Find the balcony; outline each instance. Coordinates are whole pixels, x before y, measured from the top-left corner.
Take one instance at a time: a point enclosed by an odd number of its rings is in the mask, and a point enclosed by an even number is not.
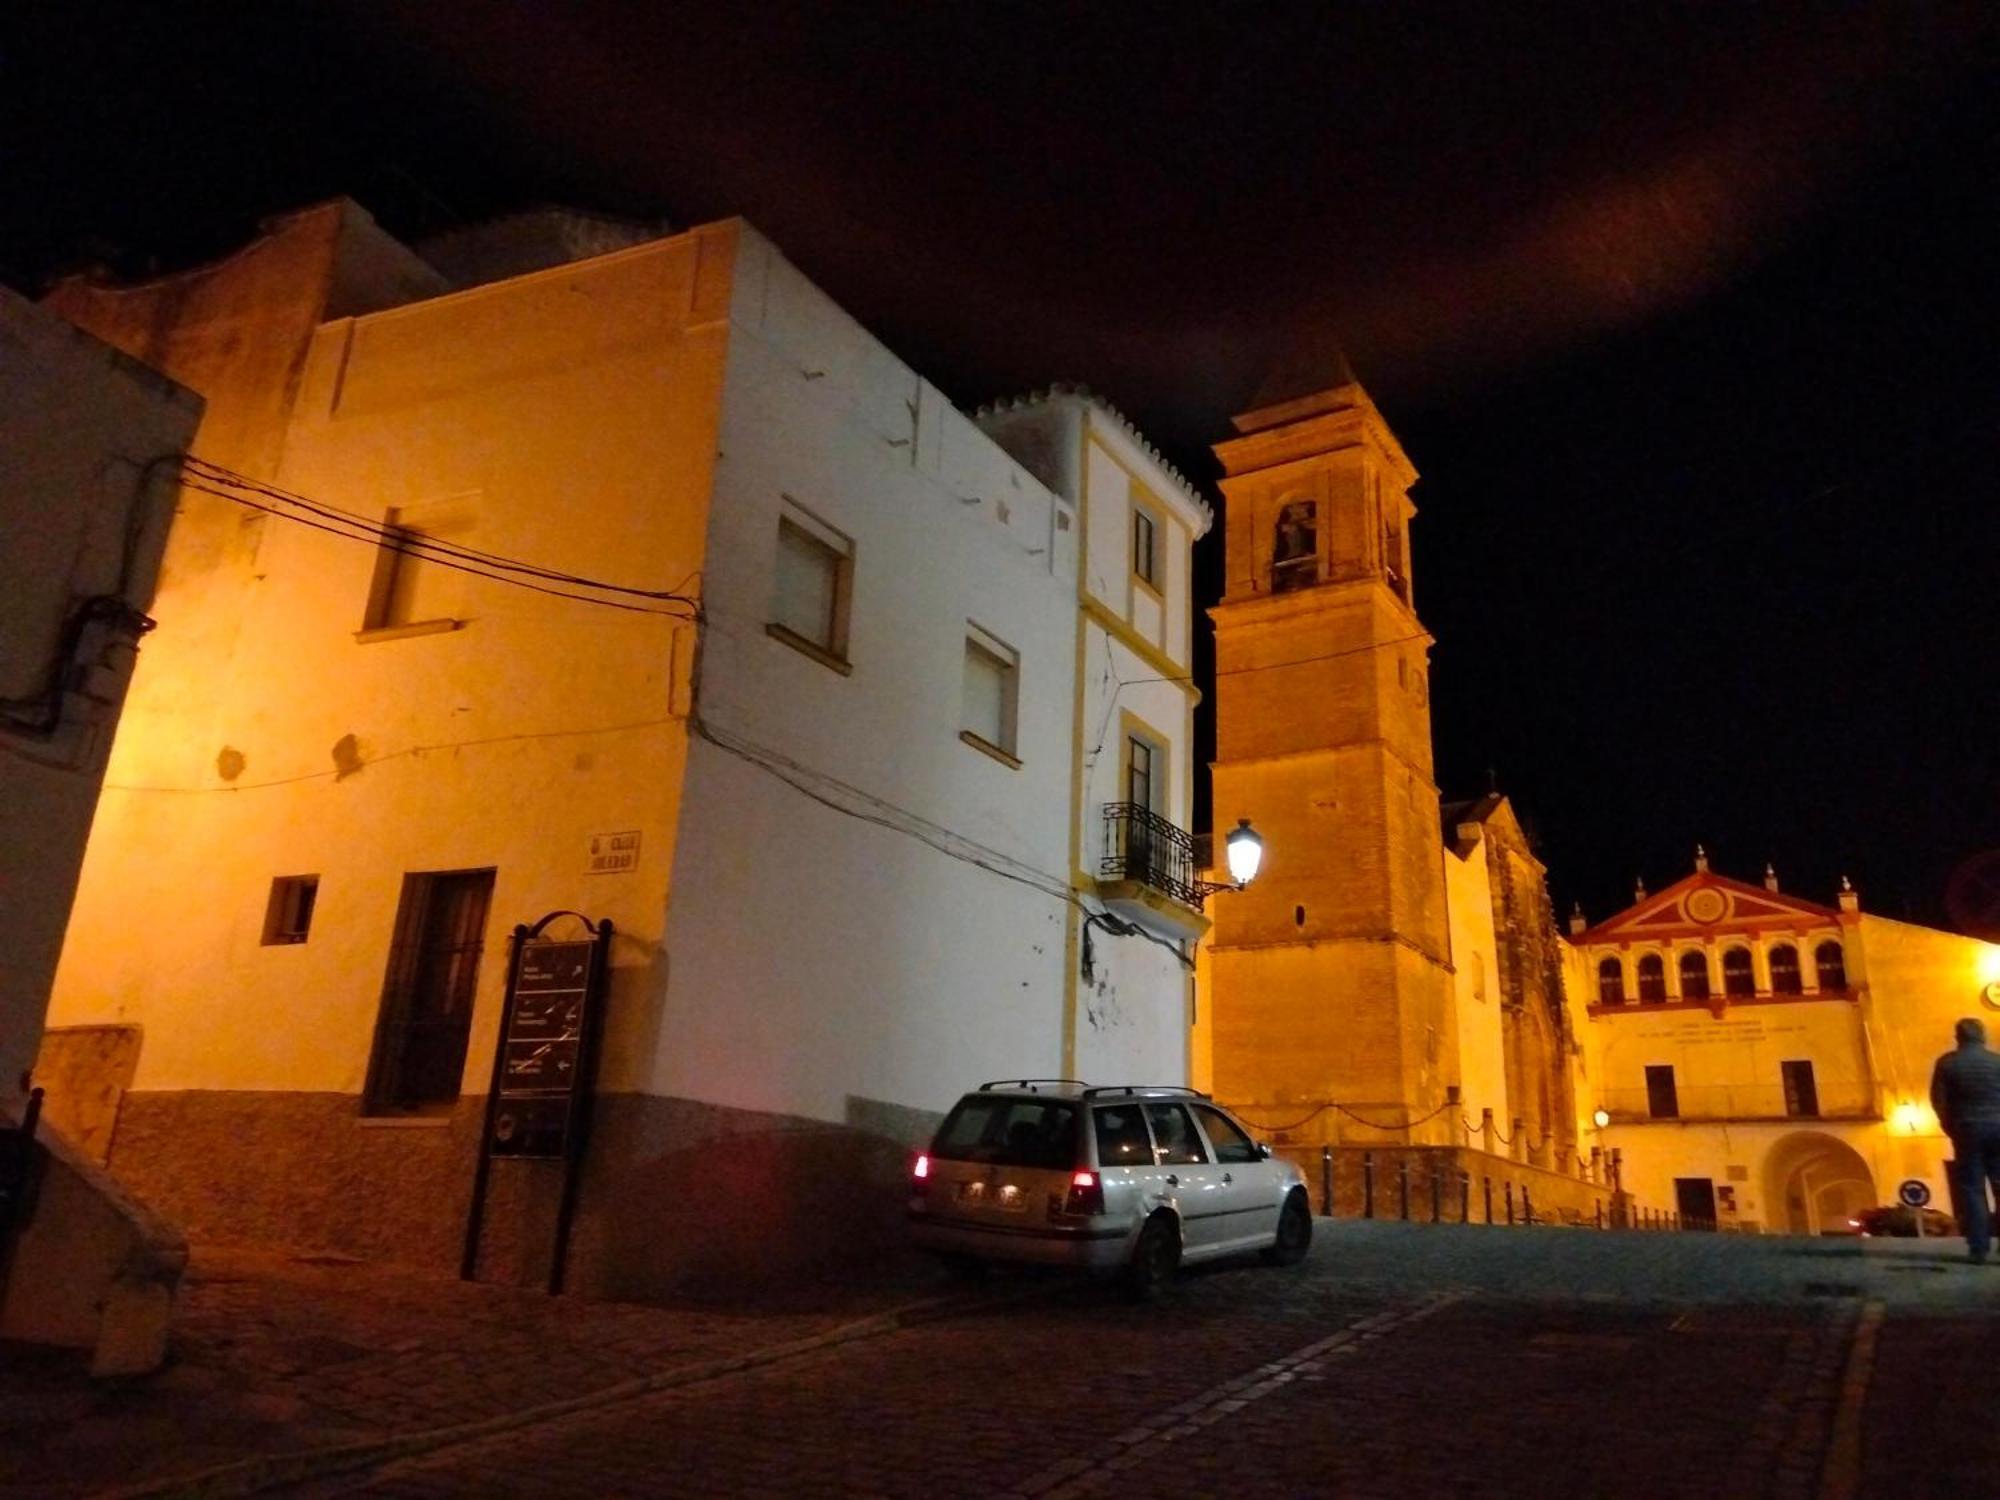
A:
[[[1685,1123],[1773,1121],[1804,1123],[1829,1120],[1875,1120],[1881,1118],[1873,1087],[1864,1081],[1816,1078],[1807,1098],[1789,1094],[1784,1084],[1678,1085],[1661,1097],[1642,1087],[1603,1090],[1598,1104],[1610,1114],[1613,1126],[1674,1121]]]
[[[1128,801],[1103,805],[1104,851],[1098,869],[1098,896],[1112,913],[1173,942],[1200,936],[1210,924],[1202,912],[1203,898],[1194,836],[1144,807]]]
[[[1645,999],[1629,996],[1613,1002],[1600,997],[1587,1003],[1587,1013],[1594,1018],[1688,1010],[1715,1011],[1719,1005],[1725,1009],[1741,1006],[1808,1003],[1825,1001],[1854,1002],[1860,997],[1843,985],[1810,991],[1761,991],[1730,993],[1719,990],[1706,997],[1694,998],[1685,997]]]

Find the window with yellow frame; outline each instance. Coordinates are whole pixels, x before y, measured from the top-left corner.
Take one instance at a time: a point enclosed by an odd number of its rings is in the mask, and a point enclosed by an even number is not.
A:
[[[1156,593],[1161,590],[1164,571],[1161,555],[1160,540],[1162,525],[1160,514],[1142,498],[1144,493],[1135,483],[1131,492],[1131,570],[1133,578]]]

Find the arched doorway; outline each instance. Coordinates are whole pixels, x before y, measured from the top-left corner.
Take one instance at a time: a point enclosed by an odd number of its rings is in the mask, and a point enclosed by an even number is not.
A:
[[[1769,1227],[1778,1232],[1811,1235],[1845,1227],[1848,1218],[1877,1202],[1872,1175],[1864,1159],[1850,1146],[1829,1134],[1807,1131],[1786,1136],[1772,1148],[1764,1168],[1765,1213]]]

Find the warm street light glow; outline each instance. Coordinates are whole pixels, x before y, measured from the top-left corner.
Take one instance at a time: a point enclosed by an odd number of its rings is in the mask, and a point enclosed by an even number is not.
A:
[[[1600,1107],[1594,1111],[1592,1118],[1595,1126],[1601,1129],[1607,1127],[1611,1122],[1611,1114],[1605,1109]]]
[[[1896,1129],[1907,1134],[1918,1134],[1924,1128],[1928,1112],[1924,1106],[1912,1101],[1905,1100],[1896,1105],[1892,1115]]]
[[[1261,863],[1263,840],[1252,828],[1249,820],[1245,817],[1225,838],[1227,864],[1234,884],[1240,888],[1254,880]]]

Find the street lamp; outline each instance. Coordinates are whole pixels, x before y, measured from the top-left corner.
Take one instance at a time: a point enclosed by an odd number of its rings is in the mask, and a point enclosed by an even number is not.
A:
[[[1595,1126],[1600,1130],[1608,1126],[1611,1122],[1611,1114],[1605,1109],[1601,1107],[1594,1111],[1592,1118]]]
[[[1197,881],[1197,886],[1202,896],[1225,891],[1240,891],[1254,880],[1260,867],[1264,840],[1252,827],[1249,819],[1243,818],[1225,837],[1225,857],[1231,880],[1226,882]]]

